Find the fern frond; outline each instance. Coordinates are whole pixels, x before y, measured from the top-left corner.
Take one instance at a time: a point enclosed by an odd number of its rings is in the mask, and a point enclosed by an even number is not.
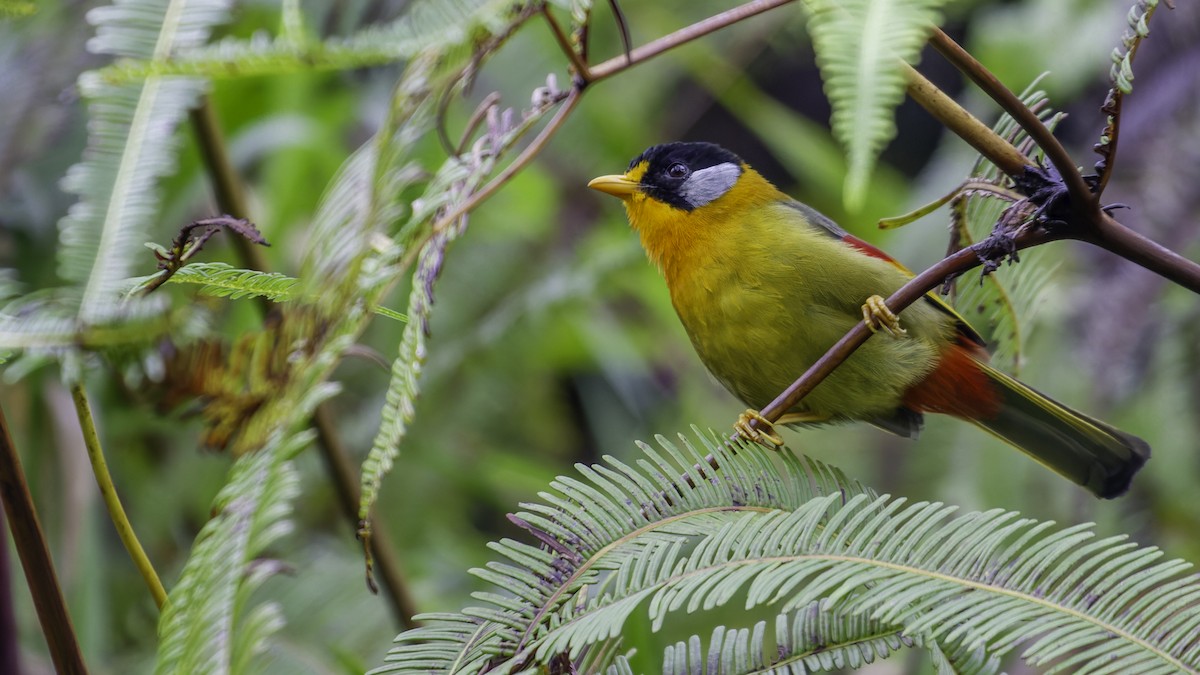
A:
[[[0,350],[9,351],[21,351],[31,349],[64,349],[74,345],[79,333],[78,324],[74,317],[59,316],[47,312],[29,317],[20,317],[8,315],[0,315]]]
[[[211,45],[182,51],[173,58],[149,61],[119,62],[101,70],[98,74],[105,82],[115,85],[157,77],[189,76],[215,79],[363,68],[405,61],[432,49],[460,48],[483,36],[493,35],[504,29],[514,17],[532,3],[515,3],[510,0],[425,0],[413,4],[411,9],[393,23],[368,28],[346,38],[304,39],[292,32],[273,38],[258,36],[248,40],[226,39]]]
[[[74,366],[81,365],[85,353],[102,352],[107,356],[122,359],[130,355],[152,361],[157,358],[153,348],[169,335],[183,337],[193,332],[181,313],[167,311],[167,303],[158,298],[119,306],[121,321],[101,324],[84,324],[76,315],[79,294],[76,288],[55,288],[39,290],[13,300],[0,309],[0,362],[7,362],[18,352],[29,358],[24,367],[11,366],[5,373],[12,380],[20,379],[25,373],[49,360],[61,360],[72,354]],[[73,366],[63,371],[68,379],[73,379],[79,372]]]
[[[648,449],[637,470],[609,459],[609,466],[579,467],[584,479],[560,478],[541,504],[531,504],[514,520],[537,535],[543,549],[507,541],[491,546],[506,559],[474,572],[503,591],[476,596],[491,605],[401,636],[402,644],[440,635],[438,656],[420,660],[402,645],[373,673],[414,672],[418,667],[451,672],[513,672],[562,658],[579,659],[590,647],[619,638],[630,616],[645,611],[655,631],[677,614],[711,610],[735,602],[784,614],[816,607],[837,626],[853,628],[835,617],[872,621],[937,650],[941,667],[988,673],[1000,657],[1018,648],[1029,665],[1080,673],[1139,673],[1200,672],[1200,580],[1182,560],[1161,561],[1161,551],[1128,543],[1121,537],[1097,539],[1087,524],[1064,529],[999,510],[955,516],[951,506],[878,496],[821,478],[827,469],[784,452],[785,467],[776,471],[766,450],[741,445],[732,455],[715,436],[702,444],[722,469],[712,475],[695,447],[668,448],[666,456]],[[735,655],[739,647],[763,644],[754,632],[734,636],[733,661],[752,659]]]
[[[903,100],[906,84],[901,62],[915,63],[931,28],[941,20],[939,9],[946,0],[804,0],[810,16],[808,27],[827,96],[833,109],[831,124],[833,133],[848,154],[848,165],[845,187],[845,201],[848,208],[857,209],[863,201],[872,169],[883,147],[896,133],[893,111]]]
[[[462,614],[424,615],[425,627],[398,635],[399,644],[373,673],[436,672],[475,673],[489,665],[506,664],[496,672],[511,672],[530,657],[528,645],[549,626],[571,618],[577,610],[587,608],[601,576],[637,560],[648,566],[652,548],[702,533],[740,513],[793,509],[821,495],[854,496],[867,492],[836,469],[788,452],[776,457],[741,446],[731,451],[720,436],[697,433],[697,443],[681,435],[677,444],[659,436],[660,451],[639,443],[645,455],[634,467],[607,456],[603,465],[579,466],[585,480],[563,477],[551,484],[556,493],[541,493],[544,503],[521,505],[527,510],[511,518],[553,548],[547,550],[507,539],[489,545],[508,562],[471,572],[493,582],[501,593],[477,594],[491,606],[470,608]],[[711,455],[722,470],[713,475],[704,456]]]
[[[398,357],[393,363],[392,375],[381,416],[381,424],[371,450],[362,465],[360,508],[360,519],[367,520],[384,477],[390,470],[414,413],[415,400],[419,394],[419,378],[426,356],[425,340],[429,332],[429,317],[433,304],[433,288],[441,269],[446,249],[466,227],[466,214],[461,215],[450,222],[442,222],[482,187],[499,158],[510,151],[523,136],[554,108],[553,102],[549,100],[526,114],[518,124],[507,121],[508,115],[497,115],[498,120],[478,142],[470,156],[449,158],[427,186],[421,198],[413,202],[410,218],[398,228],[395,238],[400,244],[397,250],[407,250],[424,235],[429,238],[420,246],[407,313],[409,320],[402,337]],[[433,220],[438,219],[439,231],[428,232]]]
[[[1148,24],[1158,5],[1158,0],[1137,0],[1128,12],[1127,19],[1129,30],[1122,35],[1121,45],[1113,50],[1112,55],[1113,64],[1110,70],[1110,79],[1114,88],[1124,94],[1132,93],[1134,76],[1132,68],[1132,61],[1140,44],[1149,34]]]
[[[1094,165],[1099,177],[1097,192],[1102,193],[1112,172],[1119,131],[1119,120],[1124,96],[1132,92],[1134,75],[1133,70],[1133,60],[1142,41],[1149,36],[1149,22],[1158,6],[1158,0],[1137,0],[1127,14],[1128,30],[1122,34],[1121,45],[1114,49],[1111,56],[1113,63],[1110,69],[1110,90],[1101,109],[1106,115],[1106,123],[1098,143],[1094,146],[1094,150],[1102,158]]]
[[[298,493],[298,478],[288,460],[311,439],[309,434],[299,434],[279,441],[261,452],[241,457],[232,467],[229,480],[214,502],[215,517],[202,528],[177,584],[171,591],[159,623],[159,648],[155,673],[162,674],[186,673],[191,674],[238,672],[233,664],[244,665],[280,624],[277,612],[270,607],[249,609],[248,595],[264,578],[265,567],[256,567],[255,560],[267,546],[288,532],[291,501]]]
[[[143,242],[150,238],[148,230],[158,210],[157,180],[175,169],[176,127],[204,90],[205,81],[193,78],[154,78],[118,85],[107,85],[90,72],[81,75],[79,87],[89,106],[89,138],[82,162],[72,167],[62,182],[65,190],[80,197],[59,224],[61,244],[59,262],[60,276],[83,287],[78,316],[86,323],[103,323],[119,313],[119,291]],[[97,36],[88,42],[92,51],[139,59],[164,59],[175,51],[195,46],[206,40],[211,26],[226,19],[229,0],[128,0],[89,12],[89,17],[97,26]]]
[[[234,299],[261,296],[275,302],[282,302],[295,299],[298,280],[283,274],[236,268],[222,262],[201,262],[184,265],[169,279],[168,283],[201,285],[200,293],[207,296]]]
[[[1045,288],[1057,268],[1056,260],[1040,247],[1022,251],[1020,268],[1014,272],[989,274],[978,281],[964,279],[956,284],[955,306],[985,337],[994,350],[993,359],[997,366],[1015,374],[1019,372],[1028,334],[1027,328],[1033,321]],[[967,247],[989,236],[1001,214],[1012,203],[995,192],[968,190],[952,201],[952,237],[958,247]],[[1060,118],[1049,106],[1046,94],[1038,88],[1040,77],[1022,91],[1021,98],[1026,106],[1036,111],[1040,119],[1053,131]],[[1026,133],[1005,113],[992,128],[999,135],[1008,139],[1024,153],[1040,159],[1040,152],[1030,141]],[[981,155],[973,166],[972,175],[1005,186],[1012,186],[1011,180]]]
[[[916,642],[902,635],[903,627],[887,625],[867,617],[852,617],[822,610],[818,603],[789,614],[776,616],[773,634],[769,632],[767,622],[759,621],[750,629],[728,629],[723,626],[715,628],[705,650],[699,636],[692,636],[688,642],[679,642],[664,651],[662,672],[713,675],[733,673],[792,673],[796,675],[846,668],[860,668]]]

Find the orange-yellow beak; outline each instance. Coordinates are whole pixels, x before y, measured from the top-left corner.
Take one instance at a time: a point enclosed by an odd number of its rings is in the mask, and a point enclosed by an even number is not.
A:
[[[593,179],[588,183],[588,187],[623,199],[627,199],[639,190],[639,183],[628,178],[624,175],[605,175]]]

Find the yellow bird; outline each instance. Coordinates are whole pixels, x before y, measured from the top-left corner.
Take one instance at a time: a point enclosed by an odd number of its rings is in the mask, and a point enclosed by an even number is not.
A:
[[[675,308],[698,355],[717,380],[752,409],[743,414],[735,428],[749,439],[781,445],[782,441],[757,413],[859,321],[889,333],[869,340],[777,423],[806,425],[861,420],[905,437],[916,437],[926,412],[950,414],[984,428],[1063,476],[1105,499],[1120,496],[1151,453],[1146,442],[1062,405],[989,366],[984,341],[949,305],[931,293],[895,317],[882,301],[912,277],[911,273],[877,248],[853,236],[815,210],[787,196],[731,152],[710,143],[671,143],[651,147],[632,161],[624,175],[600,176],[588,186],[620,198],[649,258],[663,274]],[[747,423],[757,418],[762,434]]]

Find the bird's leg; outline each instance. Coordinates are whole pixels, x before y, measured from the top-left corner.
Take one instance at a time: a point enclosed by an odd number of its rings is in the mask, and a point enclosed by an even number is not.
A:
[[[871,295],[862,306],[863,319],[872,332],[877,332],[881,328],[893,337],[899,337],[906,334],[906,330],[901,327],[899,319],[886,305],[884,298],[878,295]]]
[[[784,440],[775,432],[773,424],[754,409],[748,409],[740,414],[734,425],[736,434],[747,441],[758,443],[772,449],[777,449],[784,445]],[[757,422],[758,427],[751,425],[751,421]]]
[[[810,412],[801,412],[785,413],[775,423],[771,423],[756,410],[748,409],[740,415],[734,427],[738,435],[746,440],[758,443],[773,449],[777,449],[785,444],[774,428],[774,424],[810,424],[830,421],[830,415]],[[750,425],[751,420],[757,423],[757,427]]]

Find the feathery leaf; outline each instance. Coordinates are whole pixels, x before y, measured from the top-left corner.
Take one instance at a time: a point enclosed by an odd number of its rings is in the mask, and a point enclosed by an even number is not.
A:
[[[121,314],[120,290],[159,210],[157,181],[175,168],[176,127],[204,91],[205,81],[196,78],[158,77],[116,85],[106,84],[91,70],[80,77],[79,88],[89,104],[89,138],[82,162],[72,167],[63,180],[63,189],[80,197],[59,224],[61,243],[58,271],[63,278],[82,286],[78,316],[86,323],[103,323]],[[204,43],[212,26],[226,19],[229,0],[125,0],[90,11],[88,16],[97,26],[97,36],[88,42],[91,51],[144,60],[165,59],[174,52]]]
[[[976,280],[969,278],[959,280],[954,286],[956,294],[954,305],[984,336],[992,347],[995,365],[1015,374],[1019,371],[1028,333],[1044,291],[1057,266],[1055,259],[1041,247],[1021,251],[1019,268],[1003,273],[993,273]],[[1001,214],[1012,202],[994,192],[967,189],[951,201],[953,248],[967,247],[988,237]],[[997,122],[993,129],[1000,136],[1008,139],[1024,153],[1040,160],[1040,151],[1033,145],[1024,130],[1006,113]],[[1039,77],[1020,94],[1024,104],[1037,112],[1038,116],[1052,131],[1061,117],[1047,105],[1047,95],[1038,89]],[[981,155],[973,166],[972,175],[1011,189],[1012,181]]]
[[[267,569],[254,561],[267,546],[288,532],[291,501],[298,493],[298,479],[288,459],[312,439],[304,434],[284,439],[258,453],[242,457],[231,469],[229,480],[214,502],[215,517],[202,528],[179,580],[171,592],[159,623],[159,648],[156,674],[180,673],[195,674],[232,672],[235,663],[243,667],[281,622],[271,605],[248,610],[248,595],[263,579]]]
[[[772,454],[754,446],[737,446],[735,454],[714,435],[681,450],[661,440],[666,455],[648,449],[637,470],[608,458],[609,466],[579,467],[584,479],[560,478],[541,504],[529,504],[513,519],[543,543],[543,549],[508,541],[491,546],[506,559],[474,572],[503,591],[476,596],[491,605],[448,617],[431,617],[430,626],[405,633],[376,673],[415,672],[422,668],[450,672],[508,672],[588,657],[590,649],[619,639],[629,618],[644,611],[656,630],[678,613],[705,611],[736,602],[785,614],[815,611],[820,631],[848,641],[839,655],[820,649],[779,672],[866,662],[908,641],[930,649],[941,672],[995,672],[998,658],[1018,648],[1029,665],[1081,673],[1200,672],[1200,579],[1179,560],[1160,561],[1161,551],[1128,543],[1121,536],[1097,540],[1087,525],[1061,529],[1001,510],[955,516],[953,507],[873,495],[836,477],[827,467],[782,452],[783,467],[771,465]],[[764,629],[717,635],[705,661],[695,640],[671,649],[671,672],[696,672],[697,662],[734,665],[720,672],[759,672],[768,665]],[[883,632],[856,647],[850,637],[876,628]],[[706,450],[721,470],[702,469]],[[813,635],[812,624],[799,637]]]
[[[906,83],[901,62],[916,63],[931,27],[940,21],[939,8],[946,0],[804,0],[810,16],[808,26],[827,95],[833,110],[831,121],[833,133],[848,154],[848,169],[845,185],[845,203],[849,209],[858,209],[863,201],[872,169],[882,149],[896,134],[893,111],[903,100]]]

